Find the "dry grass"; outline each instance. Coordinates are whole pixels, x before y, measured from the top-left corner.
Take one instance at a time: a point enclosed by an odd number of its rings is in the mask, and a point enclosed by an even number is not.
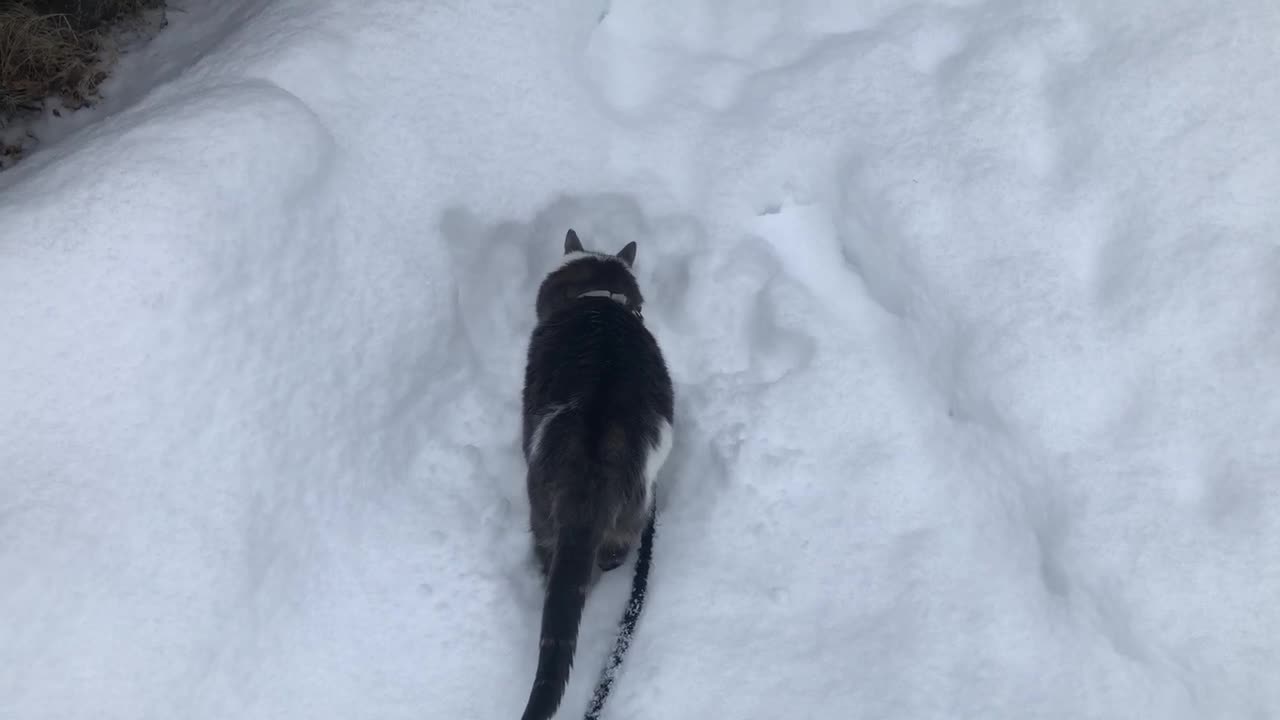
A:
[[[70,17],[63,14],[40,14],[29,6],[16,5],[0,10],[0,113],[7,115],[22,109],[36,107],[47,98],[59,97],[73,107],[85,105],[95,97],[98,84],[106,77],[99,60],[102,48],[96,33],[92,31],[78,31],[73,25]]]
[[[74,109],[93,104],[99,98],[98,87],[106,79],[117,54],[112,35],[117,27],[140,18],[145,11],[165,6],[164,0],[0,0],[0,129],[22,115],[38,112],[53,100],[63,107]],[[0,167],[6,165],[4,156],[17,154],[17,149],[0,146]]]

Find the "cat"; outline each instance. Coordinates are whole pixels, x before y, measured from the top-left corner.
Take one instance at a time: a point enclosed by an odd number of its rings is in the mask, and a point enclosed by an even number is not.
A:
[[[534,551],[546,584],[537,671],[522,720],[548,720],[559,708],[572,666],[579,626],[588,591],[602,574],[621,566],[651,520],[656,477],[672,446],[674,396],[672,383],[662,351],[642,320],[643,298],[633,271],[637,243],[630,242],[616,254],[585,251],[574,229],[566,233],[562,261],[541,282],[536,299],[536,324],[529,341],[523,392],[523,441]]]

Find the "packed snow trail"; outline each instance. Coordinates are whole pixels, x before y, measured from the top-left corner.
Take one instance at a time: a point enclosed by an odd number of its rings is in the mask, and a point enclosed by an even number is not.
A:
[[[192,5],[145,51],[121,61],[114,100],[0,178],[0,536],[0,718],[514,718],[534,672],[540,588],[530,555],[518,434],[519,390],[534,293],[571,225],[594,248],[636,242],[646,314],[677,379],[677,437],[659,492],[661,524],[642,624],[609,700],[608,718],[1258,718],[1280,716],[1280,485],[1280,295],[1280,151],[1273,128],[1280,92],[1274,65],[1280,6],[1251,2],[1020,3],[1009,0],[842,3],[655,1],[427,4],[405,0],[243,0]],[[563,716],[585,709],[629,590],[630,564],[591,595]]]

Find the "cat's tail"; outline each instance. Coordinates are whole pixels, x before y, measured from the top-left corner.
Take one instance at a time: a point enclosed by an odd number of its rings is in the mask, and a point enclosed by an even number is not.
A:
[[[542,618],[539,658],[533,685],[522,720],[549,720],[559,707],[572,666],[580,623],[595,562],[597,533],[591,523],[563,527],[559,533],[549,573]]]

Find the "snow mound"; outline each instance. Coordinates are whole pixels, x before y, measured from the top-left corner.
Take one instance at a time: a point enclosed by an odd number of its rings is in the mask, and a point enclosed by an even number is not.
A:
[[[1280,80],[1271,69],[1280,12],[1251,2],[1014,3],[1010,0],[732,3],[710,0],[508,4],[245,0],[194,7],[122,68],[118,97],[0,179],[0,405],[0,718],[504,718],[520,712],[534,668],[540,589],[530,554],[518,433],[519,388],[534,293],[568,226],[603,251],[637,240],[647,316],[677,379],[677,437],[664,475],[649,602],[607,711],[611,718],[942,717],[1238,718],[1280,716],[1280,609],[1280,449],[1279,149],[1272,140]],[[563,717],[582,711],[609,646],[630,582],[626,565],[591,595]]]

